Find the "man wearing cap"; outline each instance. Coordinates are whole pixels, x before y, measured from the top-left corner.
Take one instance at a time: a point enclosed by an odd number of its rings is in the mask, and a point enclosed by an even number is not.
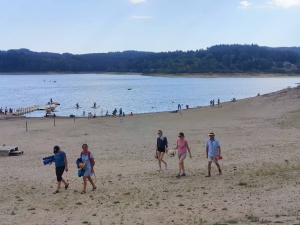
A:
[[[215,134],[212,132],[210,133],[209,134],[209,138],[206,142],[206,154],[208,161],[208,173],[206,176],[206,177],[210,177],[211,175],[211,166],[212,162],[214,162],[218,168],[220,176],[222,173],[220,166],[218,163],[218,159],[220,158],[221,154],[221,149],[219,141],[215,138]]]

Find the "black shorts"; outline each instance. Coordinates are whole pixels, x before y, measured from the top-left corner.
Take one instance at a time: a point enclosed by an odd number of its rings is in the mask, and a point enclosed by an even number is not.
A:
[[[62,180],[62,176],[64,172],[65,168],[65,166],[60,166],[62,167],[56,167],[56,171],[57,181],[61,182],[60,181]]]
[[[165,154],[165,148],[159,148],[158,146],[158,151],[160,152],[164,152]]]

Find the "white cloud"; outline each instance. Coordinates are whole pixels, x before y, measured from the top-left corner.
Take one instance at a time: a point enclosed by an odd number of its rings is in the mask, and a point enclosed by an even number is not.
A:
[[[147,0],[129,0],[129,2],[133,3],[133,4],[145,2]]]
[[[288,8],[286,7],[296,6],[300,6],[300,0],[270,0],[272,1],[268,1],[268,4],[275,6],[283,7]]]
[[[240,4],[239,8],[246,8],[250,6],[251,5],[253,4],[247,1],[242,1],[238,3]]]
[[[131,18],[136,19],[149,19],[153,17],[149,16],[131,16]]]

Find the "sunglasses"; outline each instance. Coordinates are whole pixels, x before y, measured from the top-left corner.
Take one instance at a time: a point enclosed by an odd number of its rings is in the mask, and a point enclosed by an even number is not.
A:
[[[159,133],[157,134],[161,134],[163,133]]]
[[[181,137],[183,136],[179,136],[177,137]]]

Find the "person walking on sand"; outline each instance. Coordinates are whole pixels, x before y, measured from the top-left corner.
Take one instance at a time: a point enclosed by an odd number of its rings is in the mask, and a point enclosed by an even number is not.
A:
[[[57,188],[55,192],[52,194],[56,194],[59,193],[60,185],[61,187],[61,182],[63,182],[65,186],[65,190],[69,187],[69,183],[66,182],[62,177],[64,171],[68,172],[68,163],[67,159],[66,154],[65,152],[61,150],[59,146],[54,146],[53,150],[54,156],[55,166],[56,170],[57,184]]]
[[[92,186],[92,190],[93,192],[96,188],[96,187],[91,177],[94,173],[94,166],[95,164],[94,157],[90,151],[88,151],[88,146],[87,144],[83,144],[82,147],[82,151],[80,155],[80,159],[81,158],[83,163],[85,163],[85,165],[83,168],[84,172],[82,176],[83,178],[83,189],[81,192],[81,194],[85,194],[86,193],[87,181],[88,179]]]
[[[162,161],[165,165],[165,169],[167,169],[167,164],[163,159],[163,157],[166,151],[168,151],[168,144],[167,137],[165,136],[163,136],[163,134],[161,130],[158,130],[158,136],[157,141],[156,152],[158,161],[159,169],[158,167],[157,171],[162,171],[161,165]]]
[[[208,173],[206,176],[206,177],[210,177],[211,175],[211,166],[212,162],[214,162],[218,168],[220,176],[222,173],[220,166],[218,163],[218,157],[216,156],[221,156],[221,149],[220,145],[219,140],[215,138],[215,134],[212,132],[210,133],[209,134],[209,138],[206,142],[206,154],[208,161]]]
[[[177,141],[177,145],[175,149],[173,150],[178,149],[179,168],[179,171],[176,177],[179,178],[182,176],[186,176],[185,172],[184,163],[184,159],[185,159],[187,154],[187,150],[188,150],[190,158],[192,158],[192,157],[189,146],[187,140],[185,140],[183,131],[182,133],[181,131],[178,136],[180,138]]]

